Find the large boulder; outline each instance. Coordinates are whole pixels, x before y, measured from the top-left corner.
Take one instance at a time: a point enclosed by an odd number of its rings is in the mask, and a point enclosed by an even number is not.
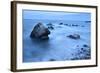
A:
[[[39,23],[35,25],[30,35],[31,38],[35,38],[44,39],[48,39],[49,38],[48,35],[50,34],[50,30],[49,32],[48,28],[47,28],[41,23]]]

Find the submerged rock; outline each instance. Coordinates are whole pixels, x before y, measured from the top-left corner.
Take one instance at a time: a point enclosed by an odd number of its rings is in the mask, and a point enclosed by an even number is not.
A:
[[[57,61],[55,59],[51,59],[48,61]]]
[[[48,23],[47,26],[53,26],[53,24],[52,23]]]
[[[66,26],[68,26],[68,24],[63,24]]]
[[[71,25],[77,27],[79,25],[75,24],[73,24]]]
[[[66,36],[72,39],[80,39],[80,35],[78,34],[72,34],[74,35],[70,35]]]
[[[48,29],[54,29],[53,25],[51,24],[53,23],[49,23],[48,25],[47,23]]]
[[[55,28],[51,26],[49,27],[47,28],[49,29],[53,29]]]
[[[89,48],[90,47],[86,44],[84,44],[83,47],[85,47]]]
[[[63,25],[63,23],[58,24],[61,25]]]
[[[41,23],[39,23],[35,25],[30,35],[31,38],[35,38],[44,39],[48,39],[49,38],[48,35],[50,34],[50,30],[49,32],[48,28],[47,28]]]
[[[84,21],[87,23],[91,23],[91,21]]]

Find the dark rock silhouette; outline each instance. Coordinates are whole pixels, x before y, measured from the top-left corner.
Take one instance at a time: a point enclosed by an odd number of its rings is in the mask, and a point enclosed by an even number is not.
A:
[[[55,59],[51,59],[48,61],[57,61]]]
[[[63,23],[58,24],[61,25],[63,25]]]
[[[80,39],[80,35],[78,34],[72,34],[74,35],[70,35],[66,36],[72,39]]]
[[[53,23],[49,23],[48,25],[47,23],[48,29],[54,29],[53,25],[51,24]]]
[[[35,38],[44,39],[48,39],[49,38],[48,35],[50,34],[50,30],[49,32],[48,28],[47,28],[41,23],[39,23],[35,25],[30,35],[31,38]]]
[[[48,23],[47,26],[53,26],[53,24],[52,23]]]
[[[84,44],[83,47],[85,47],[89,48],[90,47],[86,44]]]
[[[77,27],[79,25],[75,24],[73,24],[71,25]]]
[[[87,23],[91,23],[91,21],[84,21]]]

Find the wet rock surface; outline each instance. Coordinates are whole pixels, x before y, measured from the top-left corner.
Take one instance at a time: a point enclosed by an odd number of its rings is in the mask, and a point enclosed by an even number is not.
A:
[[[49,38],[48,35],[50,34],[50,30],[49,32],[48,28],[47,28],[41,23],[39,23],[35,25],[30,35],[31,38],[35,38],[44,39],[48,39]]]
[[[80,35],[78,34],[74,34],[66,36],[72,39],[80,39]]]

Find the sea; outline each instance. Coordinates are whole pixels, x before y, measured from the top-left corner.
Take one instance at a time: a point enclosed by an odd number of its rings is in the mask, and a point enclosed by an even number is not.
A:
[[[64,20],[48,20],[44,19],[46,20],[32,19],[23,19],[23,31],[22,29],[23,33],[23,62],[27,63],[32,62],[39,62],[56,61],[62,61],[79,60],[86,60],[91,58],[91,21],[80,21]],[[32,31],[33,30],[35,25],[39,23],[41,23],[45,25],[45,27],[48,27],[47,24],[51,23],[54,28],[55,29],[49,29],[51,33],[50,32],[49,39],[47,40],[41,40],[37,39],[33,38],[35,39],[30,38],[30,35]],[[73,39],[66,36],[72,35],[74,34],[76,34],[80,35],[80,38],[78,39]]]

